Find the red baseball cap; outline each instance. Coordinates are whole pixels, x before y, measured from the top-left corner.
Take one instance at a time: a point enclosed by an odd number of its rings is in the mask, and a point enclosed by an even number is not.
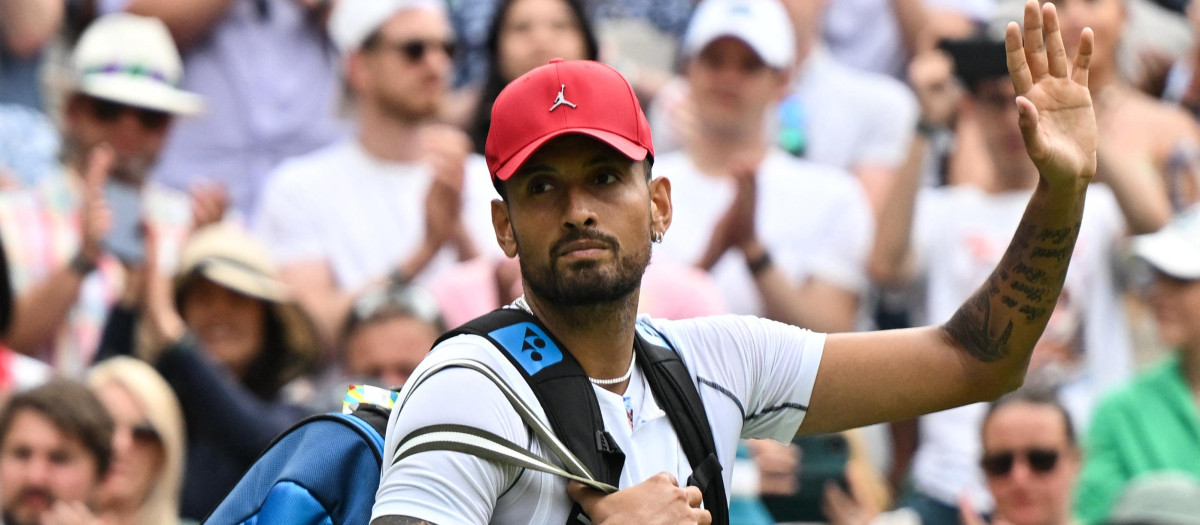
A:
[[[508,84],[495,100],[490,127],[485,146],[486,162],[493,177],[501,181],[507,181],[533,153],[549,140],[567,134],[583,134],[599,139],[633,160],[639,161],[654,153],[649,125],[630,84],[612,67],[595,61],[554,59],[548,64],[534,69]]]

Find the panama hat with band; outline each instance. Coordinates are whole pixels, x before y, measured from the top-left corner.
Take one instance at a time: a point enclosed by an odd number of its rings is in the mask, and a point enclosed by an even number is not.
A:
[[[158,19],[123,13],[114,13],[100,18],[93,22],[82,35],[72,56],[72,71],[75,91],[97,98],[132,106],[180,115],[194,115],[202,110],[201,96],[180,89],[183,72],[182,61],[166,25]]]
[[[295,354],[299,370],[309,367],[321,357],[321,346],[316,327],[294,300],[288,288],[278,277],[278,269],[262,244],[241,228],[232,224],[221,223],[199,230],[192,235],[183,249],[174,284],[174,297],[176,306],[181,309],[184,295],[197,278],[203,278],[234,292],[268,302],[284,329],[288,350]]]

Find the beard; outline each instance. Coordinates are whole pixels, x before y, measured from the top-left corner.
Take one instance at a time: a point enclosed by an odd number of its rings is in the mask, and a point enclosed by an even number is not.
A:
[[[409,123],[423,122],[439,114],[445,96],[424,97],[419,93],[414,94],[394,95],[389,92],[385,92],[378,97],[377,103],[380,110],[392,119]]]
[[[537,267],[524,263],[520,265],[522,277],[532,292],[544,300],[559,307],[591,306],[619,301],[628,297],[640,287],[641,279],[649,263],[651,250],[649,238],[641,251],[626,253],[615,238],[592,230],[578,230],[555,243],[551,250],[550,264]],[[584,239],[604,242],[614,254],[614,262],[606,267],[600,261],[581,261],[573,264],[564,270],[559,270],[559,247],[567,243]],[[519,239],[514,236],[519,253],[523,251]],[[523,262],[533,258],[521,257]]]

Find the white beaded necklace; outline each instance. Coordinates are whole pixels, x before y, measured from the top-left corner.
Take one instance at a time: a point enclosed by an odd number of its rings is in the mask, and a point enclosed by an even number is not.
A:
[[[608,379],[597,379],[589,376],[588,379],[592,384],[599,386],[607,386],[621,383],[627,381],[631,378],[636,362],[636,351],[633,351],[627,371],[620,377]],[[532,314],[532,311],[525,299],[524,296],[520,296],[511,305]]]
[[[597,379],[589,376],[588,379],[592,384],[599,386],[605,386],[617,384],[624,382],[630,379],[635,366],[636,354],[636,350],[632,354],[629,366],[626,372],[620,377],[609,379]]]

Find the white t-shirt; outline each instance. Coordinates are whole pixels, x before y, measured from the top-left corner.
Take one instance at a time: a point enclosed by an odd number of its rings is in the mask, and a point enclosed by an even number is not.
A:
[[[352,291],[394,270],[421,245],[425,229],[425,200],[433,178],[428,166],[422,163],[387,162],[370,156],[356,139],[350,139],[284,162],[269,180],[256,220],[255,229],[281,265],[322,259],[329,264],[339,289]],[[497,198],[482,156],[474,155],[468,159],[464,183],[463,220],[479,251],[499,253],[490,219],[490,200]],[[445,247],[416,279],[417,283],[425,283],[456,260],[453,251]]]
[[[463,424],[491,432],[516,443],[528,443],[529,450],[560,465],[529,430],[495,385],[478,373],[467,369],[449,369],[435,374],[414,391],[404,407],[393,411],[386,436],[385,463],[372,516],[404,515],[444,524],[560,524],[566,521],[572,505],[566,494],[566,479],[547,474],[502,466],[461,453],[440,451],[416,453],[397,464],[390,464],[401,439],[416,429],[435,424]],[[787,325],[750,316],[720,316],[677,321],[638,319],[654,327],[677,350],[696,383],[712,429],[727,488],[729,484],[739,438],[768,438],[789,441],[806,415],[826,336]],[[626,456],[618,487],[627,488],[665,470],[683,482],[692,470],[665,413],[657,405],[639,369],[635,371],[624,397],[594,386],[606,428]],[[435,363],[454,358],[477,359],[497,371],[544,420],[539,403],[518,370],[482,337],[463,335],[439,344],[414,373],[414,377]],[[542,349],[543,355],[552,355],[552,349]]]
[[[1009,243],[1030,198],[1032,191],[1017,191],[991,195],[972,187],[950,187],[923,190],[918,199],[914,227],[914,251],[926,282],[928,323],[944,323],[970,295],[984,283],[997,265]],[[1114,282],[1112,254],[1125,229],[1123,216],[1109,187],[1094,183],[1088,190],[1082,223],[1064,286],[1064,293],[1079,310],[1083,328],[1084,372],[1073,387],[1075,398],[1081,385],[1091,396],[1129,376],[1132,368],[1128,328],[1118,289]],[[980,511],[988,511],[993,504],[977,462],[981,456],[980,431],[987,404],[977,403],[920,417],[920,443],[912,466],[916,489],[953,506],[962,491],[967,490]],[[1074,398],[1070,403],[1075,410],[1090,411],[1090,407]],[[1086,420],[1086,414],[1072,413],[1073,420]]]
[[[800,160],[778,149],[772,149],[760,165],[757,182],[756,231],[778,267],[796,284],[808,278],[819,279],[857,293],[866,289],[865,263],[873,233],[872,215],[865,197],[856,179],[841,170]],[[661,244],[655,247],[655,256],[691,265],[699,260],[710,240],[714,229],[737,193],[731,177],[702,174],[684,152],[671,152],[655,162],[654,175],[669,178],[672,188],[673,221]],[[755,283],[740,253],[730,250],[711,270],[731,312],[743,314],[763,315],[763,308]]]
[[[801,105],[807,126],[804,159],[851,170],[860,165],[878,165],[897,167],[903,162],[917,122],[919,107],[915,96],[905,84],[885,75],[856,70],[837,61],[824,46],[813,49],[794,80],[792,92]]]

